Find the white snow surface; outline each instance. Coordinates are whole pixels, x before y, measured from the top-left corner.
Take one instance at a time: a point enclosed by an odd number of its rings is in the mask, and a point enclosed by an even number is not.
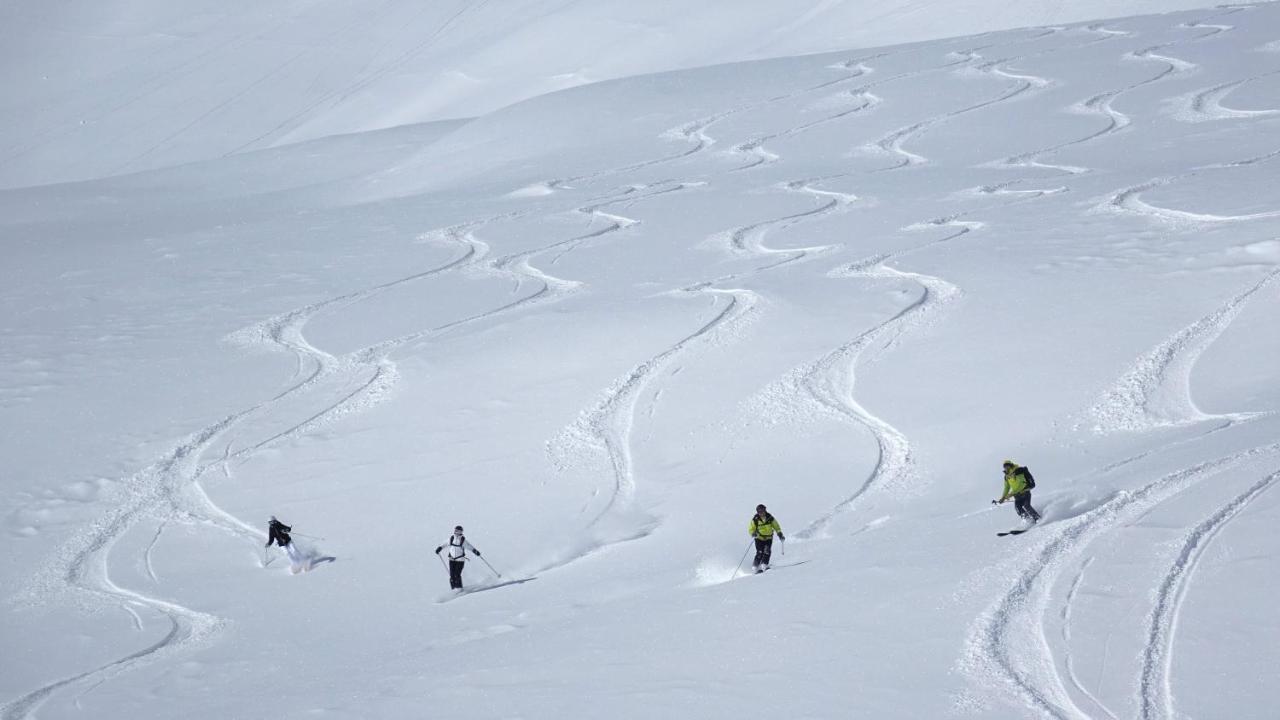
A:
[[[0,138],[0,539],[0,718],[973,718],[1273,718],[1280,633],[1272,602],[1280,590],[1280,413],[1280,4],[1202,7],[1176,2],[513,2],[220,4],[74,1],[0,7]],[[1043,523],[1019,537],[1012,507],[994,507],[1005,457],[1031,467]],[[766,575],[740,575],[749,517],[763,501],[788,534]],[[453,596],[434,548],[458,523],[485,556],[465,570],[470,593]],[[262,552],[270,514],[291,525],[312,570],[294,575],[280,549]]]
[[[1203,0],[793,0],[643,0],[278,0],[271,2],[236,0],[16,0],[0,4],[0,129],[0,188],[94,178],[210,159],[330,135],[486,114],[511,103],[557,90],[641,73],[955,36],[986,31],[1204,6]]]

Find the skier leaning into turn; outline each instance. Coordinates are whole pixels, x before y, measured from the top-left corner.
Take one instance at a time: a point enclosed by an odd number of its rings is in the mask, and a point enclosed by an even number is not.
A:
[[[993,504],[1001,504],[1012,498],[1015,503],[1015,509],[1020,517],[1033,524],[1039,522],[1041,516],[1031,505],[1031,489],[1035,487],[1035,481],[1027,467],[1017,465],[1011,459],[1003,462],[1004,480],[1004,492],[999,500],[992,500]]]
[[[767,510],[765,505],[761,504],[756,507],[756,514],[752,516],[749,525],[750,533],[755,542],[756,552],[752,567],[757,574],[769,569],[773,537],[775,532],[781,541],[785,541],[785,537],[778,522]]]
[[[305,559],[302,554],[293,543],[290,534],[292,528],[277,520],[275,516],[271,516],[269,520],[267,547],[276,544],[284,548],[291,562],[293,572],[297,572],[305,566]]]
[[[453,534],[449,538],[446,544],[437,547],[434,553],[439,554],[448,545],[448,564],[450,576],[450,588],[457,590],[462,590],[462,573],[465,566],[466,556],[466,551],[470,550],[476,557],[480,557],[481,553],[467,541],[464,535],[462,526],[455,526]]]

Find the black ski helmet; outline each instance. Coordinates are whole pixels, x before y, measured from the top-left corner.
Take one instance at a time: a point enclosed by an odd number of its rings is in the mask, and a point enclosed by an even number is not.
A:
[[[454,527],[454,531],[459,533],[463,532],[463,527],[459,525]]]
[[[763,504],[757,504],[756,509],[757,513],[767,512],[766,511],[766,506]]]

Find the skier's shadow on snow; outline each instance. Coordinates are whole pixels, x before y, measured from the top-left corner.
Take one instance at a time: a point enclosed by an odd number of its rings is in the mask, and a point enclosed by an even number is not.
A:
[[[322,564],[336,562],[336,556],[323,556],[311,559],[310,559],[305,567],[307,571],[311,570]],[[276,560],[276,558],[271,558],[261,564],[263,568],[269,568]]]

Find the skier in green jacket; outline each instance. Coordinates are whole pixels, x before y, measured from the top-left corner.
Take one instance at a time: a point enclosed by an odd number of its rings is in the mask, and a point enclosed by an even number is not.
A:
[[[1001,504],[1010,499],[1015,501],[1015,509],[1019,516],[1033,524],[1039,522],[1041,516],[1031,505],[1031,489],[1035,487],[1035,481],[1029,470],[1025,466],[1020,466],[1011,460],[1007,460],[1003,462],[1004,480],[1004,492],[999,500],[992,500],[993,504]]]
[[[757,574],[769,569],[773,536],[776,533],[780,540],[785,541],[785,537],[778,522],[767,510],[765,505],[761,504],[756,507],[756,514],[752,516],[749,525],[749,531],[755,543],[756,552],[753,564],[753,568]]]

